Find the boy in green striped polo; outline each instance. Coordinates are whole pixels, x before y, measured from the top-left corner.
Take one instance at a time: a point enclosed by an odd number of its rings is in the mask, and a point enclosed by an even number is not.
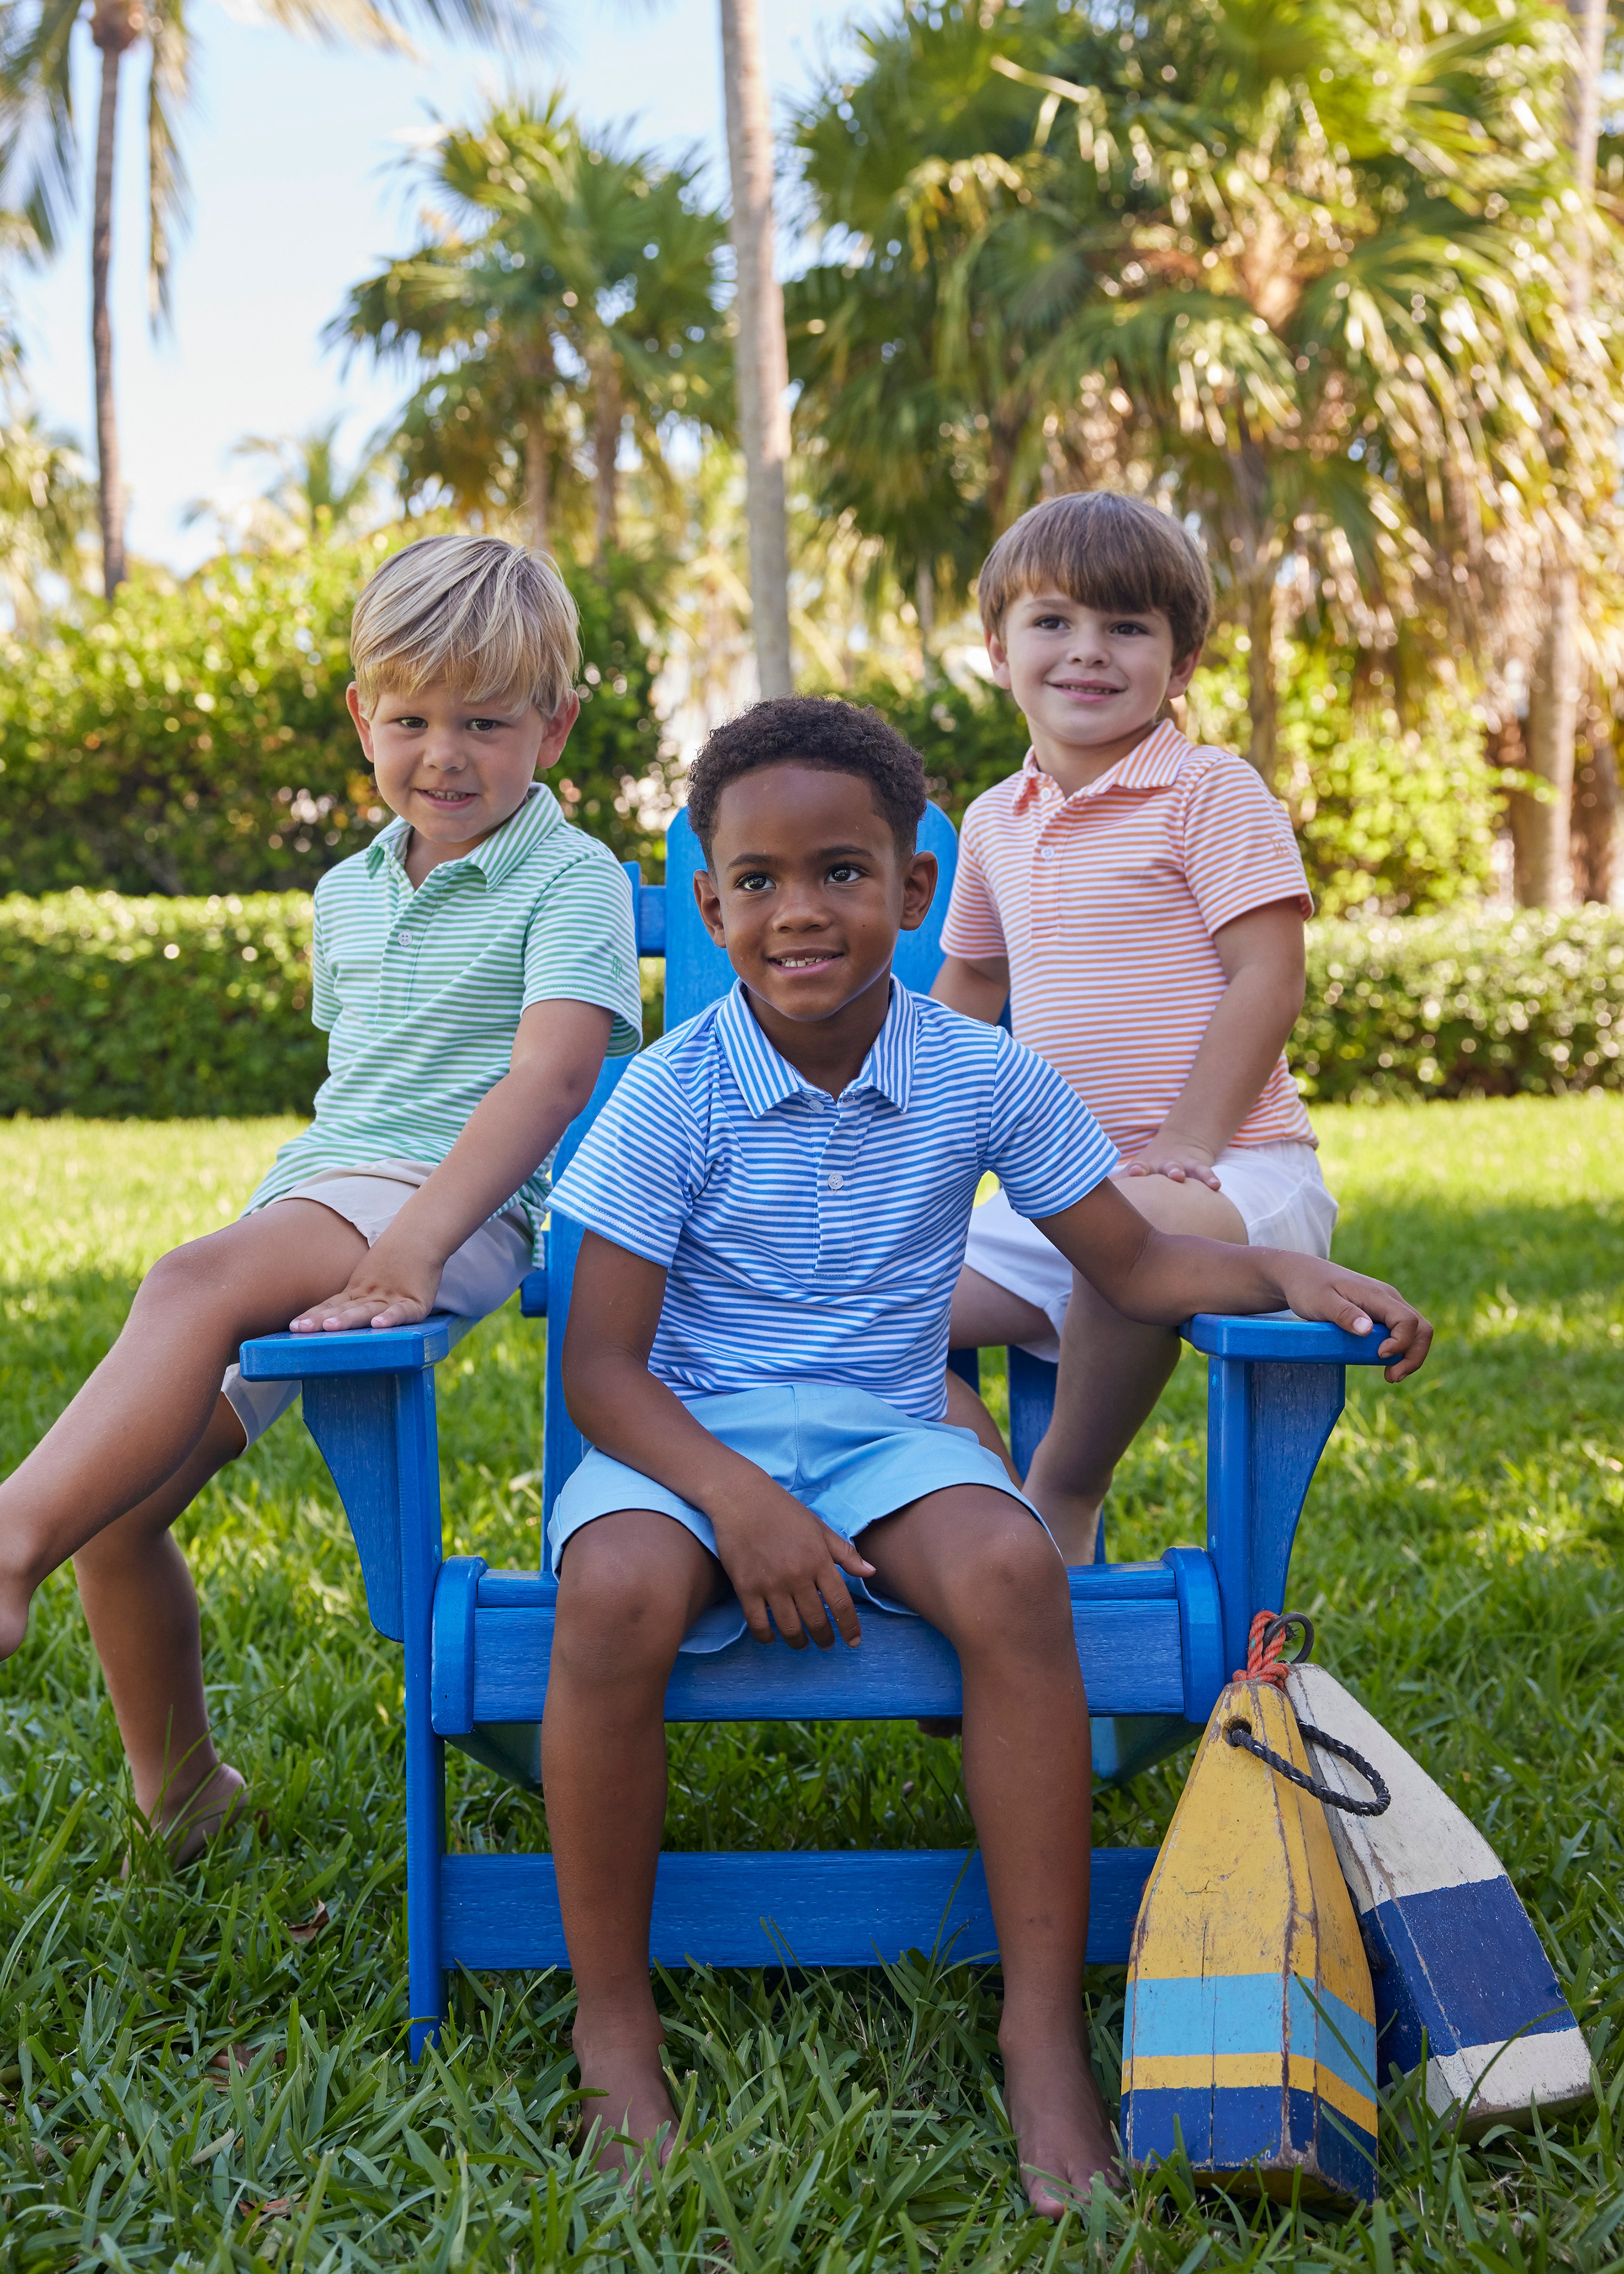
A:
[[[214,1753],[205,1704],[197,1596],[169,1527],[204,1484],[292,1403],[293,1387],[244,1384],[232,1360],[242,1340],[264,1333],[407,1324],[437,1307],[479,1318],[508,1299],[530,1263],[553,1148],[591,1090],[605,1057],[637,1048],[642,1012],[629,885],[608,851],[570,825],[538,774],[558,762],[578,712],[576,610],[551,562],[493,538],[435,537],[409,546],[385,562],[360,596],[352,622],[350,709],[392,821],[367,849],[327,873],[316,890],[312,1018],[329,1035],[329,1069],[309,1128],[282,1148],[237,1224],[162,1257],[142,1284],[119,1340],[56,1424],[0,1490],[0,1658],[22,1640],[32,1590],[70,1555],[121,1728],[139,1808],[182,1861],[244,1806],[244,1779]]]

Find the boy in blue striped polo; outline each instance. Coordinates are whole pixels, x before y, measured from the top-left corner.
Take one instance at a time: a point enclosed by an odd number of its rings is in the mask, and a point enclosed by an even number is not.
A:
[[[1113,2169],[1111,2131],[1090,2067],[1080,2002],[1089,1863],[1089,1734],[1064,1563],[1041,1520],[990,1450],[943,1420],[949,1310],[979,1179],[994,1170],[1012,1202],[1128,1316],[1176,1322],[1198,1311],[1295,1310],[1365,1333],[1381,1320],[1394,1378],[1420,1365],[1431,1330],[1395,1291],[1312,1257],[1156,1232],[1113,1186],[1116,1152],[1062,1076],[1005,1034],[895,983],[890,968],[898,931],[920,924],[933,896],[935,861],[914,849],[926,797],[920,758],[877,716],[831,700],[765,702],[714,734],[692,771],[688,811],[708,861],[695,885],[703,918],[739,975],[733,993],[647,1051],[623,1079],[553,1193],[553,1206],[585,1226],[563,1356],[566,1397],[590,1449],[557,1500],[548,1540],[560,1592],[543,1735],[543,1767],[558,1890],[579,2003],[574,2037],[583,2087],[598,2094],[605,2164],[673,2124],[646,1955],[665,1802],[664,1691],[679,1650],[717,1645],[717,1605],[763,1643],[859,1642],[857,1600],[929,1620],[954,1643],[964,1671],[963,1766],[1003,1956],[1005,2098],[1031,2202],[1051,2217]]]
[[[282,1148],[237,1224],[162,1256],[145,1278],[117,1343],[43,1440],[0,1489],[0,1657],[22,1639],[32,1589],[71,1554],[130,1760],[137,1804],[180,1862],[243,1807],[244,1779],[215,1754],[206,1710],[196,1593],[169,1527],[204,1484],[291,1404],[297,1386],[244,1384],[232,1360],[243,1339],[267,1332],[409,1323],[437,1307],[478,1318],[507,1300],[530,1264],[553,1148],[590,1095],[605,1053],[635,1050],[642,1010],[628,885],[609,852],[569,825],[537,773],[558,762],[578,711],[576,610],[551,562],[493,538],[421,539],[387,560],[360,596],[352,622],[350,711],[393,821],[368,847],[324,876],[316,892],[312,1016],[329,1035],[329,1068],[309,1128]]]

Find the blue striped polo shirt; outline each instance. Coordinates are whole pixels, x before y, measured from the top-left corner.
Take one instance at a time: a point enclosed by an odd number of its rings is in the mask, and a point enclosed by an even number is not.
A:
[[[893,981],[888,1016],[857,1077],[837,1101],[808,1083],[771,1046],[739,987],[644,1052],[626,1073],[553,1191],[553,1208],[668,1272],[650,1371],[680,1397],[811,1381],[854,1386],[922,1420],[943,1416],[950,1306],[979,1180],[992,1171],[1019,1214],[1040,1219],[1075,1204],[1116,1167],[1117,1153],[1064,1077],[998,1028],[969,1019]]]

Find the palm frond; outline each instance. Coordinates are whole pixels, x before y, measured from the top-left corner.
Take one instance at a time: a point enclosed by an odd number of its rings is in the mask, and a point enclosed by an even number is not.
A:
[[[44,0],[34,13],[12,1],[0,15],[0,202],[19,207],[25,214],[43,253],[56,252],[63,225],[76,206],[80,157],[73,113],[71,37],[84,0]]]
[[[191,101],[192,48],[185,15],[185,0],[153,0],[149,19],[150,64],[147,108],[149,255],[148,260],[149,315],[154,327],[170,317],[170,249],[173,234],[189,220],[189,184],[175,133],[177,117]]]

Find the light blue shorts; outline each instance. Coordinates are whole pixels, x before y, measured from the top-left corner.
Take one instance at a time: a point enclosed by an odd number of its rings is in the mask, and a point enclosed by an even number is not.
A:
[[[1011,1484],[1002,1463],[967,1430],[943,1422],[921,1421],[858,1389],[814,1382],[684,1397],[686,1407],[721,1443],[754,1463],[847,1540],[927,1494],[962,1484],[989,1487],[1017,1501],[1041,1525],[1040,1513]],[[550,1569],[556,1578],[566,1543],[583,1527],[603,1516],[626,1510],[646,1509],[668,1514],[715,1554],[715,1532],[706,1514],[658,1481],[592,1448],[558,1495],[548,1528]],[[726,1647],[747,1630],[742,1610],[732,1594],[701,1615],[681,1643],[683,1653],[709,1653]],[[875,1593],[860,1578],[846,1575],[853,1598],[898,1615],[917,1615],[900,1602]]]

